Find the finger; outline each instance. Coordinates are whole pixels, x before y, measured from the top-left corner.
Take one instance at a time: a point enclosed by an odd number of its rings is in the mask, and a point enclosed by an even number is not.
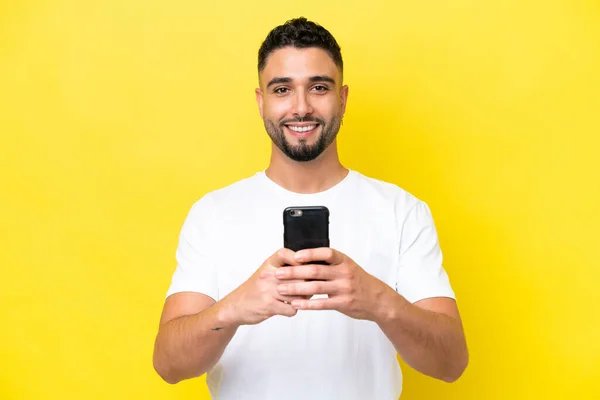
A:
[[[321,247],[323,248],[306,249],[298,251],[294,255],[294,259],[298,262],[305,263],[309,263],[315,261],[324,261],[330,265],[334,265],[342,263],[344,259],[344,255],[340,252],[334,249],[327,247]]]
[[[272,311],[274,315],[281,315],[291,317],[297,314],[297,309],[291,306],[291,304],[286,304],[282,302],[275,302],[277,303],[273,305],[273,311]]]
[[[339,285],[337,282],[327,281],[312,281],[308,282],[302,282],[286,283],[278,285],[277,290],[279,294],[289,296],[310,296],[318,294],[337,294],[339,291]]]
[[[333,298],[305,300],[294,300],[291,304],[292,307],[298,310],[340,310],[340,306],[343,305],[338,297],[333,297]]]
[[[295,252],[289,249],[285,248],[281,248],[274,254],[269,258],[269,264],[273,266],[278,268],[283,266],[290,265],[295,266],[301,263],[294,259]]]
[[[277,293],[274,297],[281,302],[290,304],[295,300],[302,300],[307,299],[307,296],[295,295],[284,295]]]
[[[292,266],[285,268],[276,269],[275,274],[276,278],[283,280],[291,280],[295,279],[302,280],[308,279],[321,280],[331,280],[336,278],[336,271],[329,266],[326,266],[310,264],[311,265]]]

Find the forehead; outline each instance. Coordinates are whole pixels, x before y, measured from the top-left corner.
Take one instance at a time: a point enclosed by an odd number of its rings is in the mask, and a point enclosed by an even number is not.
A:
[[[340,74],[336,65],[327,52],[319,48],[308,48],[300,49],[292,47],[284,47],[273,52],[269,55],[264,69],[260,74],[261,82],[267,82],[276,77],[289,77],[295,80],[299,80],[313,76],[318,76],[323,75],[332,77],[337,82],[339,82]]]

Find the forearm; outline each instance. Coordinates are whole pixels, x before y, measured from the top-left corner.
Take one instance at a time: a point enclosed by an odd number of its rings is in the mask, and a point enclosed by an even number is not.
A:
[[[407,364],[424,374],[448,382],[454,381],[460,377],[468,362],[468,353],[462,327],[460,321],[447,315],[425,310],[411,303],[391,289],[381,303],[381,309],[380,316],[376,322],[393,344],[396,350]]]
[[[154,367],[161,377],[167,382],[173,384],[185,379],[201,376],[216,364],[237,330],[235,326],[224,328],[223,309],[222,303],[218,302],[199,313],[174,319],[161,326],[155,342],[154,359]]]

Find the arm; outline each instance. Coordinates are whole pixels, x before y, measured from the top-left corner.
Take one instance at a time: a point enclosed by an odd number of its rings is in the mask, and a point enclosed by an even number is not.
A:
[[[463,372],[468,362],[468,356],[462,326],[455,301],[449,298],[427,298],[412,304],[388,285],[367,273],[351,259],[340,252],[329,248],[301,250],[295,254],[298,262],[326,261],[330,266],[304,265],[278,269],[275,274],[280,280],[303,279],[309,281],[281,284],[278,288],[279,293],[289,295],[310,295],[324,293],[329,295],[327,299],[293,300],[292,307],[303,310],[336,310],[352,318],[368,320],[377,323],[405,361],[419,372],[448,382],[455,381]]]
[[[237,330],[236,326],[215,330],[224,324],[222,313],[222,304],[203,294],[190,292],[184,292],[171,295],[166,300],[161,318],[160,327],[155,343],[153,362],[155,370],[167,383],[174,384],[185,379],[200,376],[213,367],[221,357],[226,347]]]
[[[464,371],[468,363],[468,353],[461,321],[455,301],[449,298],[433,298],[425,299],[413,304],[390,288],[382,294],[379,310],[374,319],[393,344],[400,356],[413,368],[426,375],[448,382],[452,382],[458,379]]]
[[[215,210],[211,196],[205,196],[193,205],[182,227],[176,254],[177,264],[169,290],[170,294],[165,301],[154,346],[153,365],[158,374],[167,382],[173,384],[185,379],[199,376],[211,369],[217,362],[236,331],[235,327],[217,331],[211,329],[218,327],[222,313],[222,302],[215,303],[214,299],[218,298],[218,285],[214,256],[209,250],[211,246],[210,226],[215,223]]]
[[[443,259],[433,218],[430,210],[426,203],[418,201],[398,222],[398,228],[401,233],[400,254],[395,289],[387,289],[381,292],[382,313],[376,313],[375,320],[394,345],[399,354],[410,366],[427,375],[449,382],[454,381],[460,377],[468,363],[468,353],[461,321],[452,289],[443,266]]]
[[[292,317],[298,312],[289,303],[303,297],[279,295],[276,288],[280,281],[275,278],[275,271],[284,265],[298,265],[293,258],[293,252],[288,249],[281,249],[264,262],[258,270],[245,282],[218,302],[206,295],[193,292],[179,292],[168,297],[164,306],[158,334],[156,338],[153,361],[155,370],[167,382],[173,384],[185,379],[200,376],[209,370],[218,362],[239,326],[257,324],[275,315]]]

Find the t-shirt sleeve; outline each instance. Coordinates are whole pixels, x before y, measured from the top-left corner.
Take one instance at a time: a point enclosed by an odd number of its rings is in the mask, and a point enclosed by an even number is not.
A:
[[[211,201],[206,195],[193,205],[184,222],[180,232],[178,246],[175,253],[177,263],[166,297],[179,292],[195,292],[204,294],[218,301],[218,288],[216,270],[210,252],[211,246],[209,233],[214,211],[211,206]]]
[[[396,291],[412,303],[431,297],[443,297],[456,298],[442,263],[442,255],[435,226],[430,209],[425,202],[419,201],[409,211],[400,227],[401,236],[400,247],[400,253],[396,286]]]

